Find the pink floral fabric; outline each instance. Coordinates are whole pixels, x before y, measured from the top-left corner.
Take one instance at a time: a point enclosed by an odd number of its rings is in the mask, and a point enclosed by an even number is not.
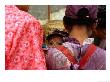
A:
[[[6,7],[5,5],[5,57],[6,55],[5,63],[5,69],[8,70],[38,70],[42,70],[46,69],[45,57],[42,49],[43,37],[43,31],[39,22],[32,16],[25,12],[20,10],[15,6],[11,5],[7,5]]]

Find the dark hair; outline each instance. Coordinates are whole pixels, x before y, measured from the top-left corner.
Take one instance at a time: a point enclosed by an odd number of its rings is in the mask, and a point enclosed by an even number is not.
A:
[[[59,34],[52,34],[48,35],[46,39],[47,39],[48,43],[51,39],[56,38],[58,37],[63,38],[63,36]]]
[[[86,8],[80,8],[82,9],[78,9],[80,10],[78,11],[76,16],[80,18],[84,18],[88,16],[89,16],[89,10]]]
[[[61,31],[57,29],[52,33],[55,34],[59,34],[63,36],[64,37],[68,37],[69,35],[67,32]]]
[[[63,39],[63,37],[68,37],[70,35],[66,32],[62,31],[60,31],[56,29],[52,34],[48,35],[46,39],[48,40],[46,41],[49,41],[54,38],[59,37]]]
[[[98,29],[106,29],[106,9],[99,9],[97,16],[98,21],[97,28]]]
[[[106,29],[106,20],[102,20],[98,22],[97,29]]]
[[[92,26],[95,22],[95,20],[89,17],[89,12],[87,8],[81,8],[77,13],[77,15],[76,13],[77,18],[67,17],[69,16],[64,16],[63,21],[65,28],[69,33],[71,31],[73,26],[76,25],[85,25],[87,28],[87,30],[90,30]]]
[[[76,25],[85,25],[86,26],[88,30],[90,30],[92,26],[95,22],[93,19],[89,18],[80,18],[74,19],[70,17],[64,16],[63,21],[65,28],[68,32],[71,32],[73,26]]]

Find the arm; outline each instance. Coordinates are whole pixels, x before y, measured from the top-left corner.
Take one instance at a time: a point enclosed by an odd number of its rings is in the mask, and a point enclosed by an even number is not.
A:
[[[29,69],[34,69],[41,70],[46,69],[46,65],[45,58],[42,48],[43,38],[43,31],[41,26],[39,22],[37,21],[32,21],[31,23],[30,21],[28,25],[28,23],[24,26],[26,26],[24,32],[24,33],[21,39],[20,44],[25,45],[24,47],[22,46],[24,49],[24,53],[22,54],[26,55],[26,54],[28,55],[23,58],[27,57],[26,58],[28,59],[26,65],[26,67],[24,68]],[[23,62],[25,62],[24,59]]]
[[[39,70],[46,69],[46,66],[44,54],[41,47],[42,47],[43,33],[42,35],[43,31],[38,21],[33,20],[29,22],[25,22],[24,26],[23,24],[22,27],[19,26],[16,31],[13,37],[14,37],[12,43],[12,45],[10,49],[10,53],[8,53],[8,58],[10,58],[10,61],[8,61],[8,68],[6,69],[17,69],[32,70]]]

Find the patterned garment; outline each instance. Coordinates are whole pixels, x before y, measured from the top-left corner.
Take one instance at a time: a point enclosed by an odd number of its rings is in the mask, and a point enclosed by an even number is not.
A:
[[[76,65],[72,65],[71,63],[63,53],[55,48],[51,48],[48,50],[48,54],[46,58],[47,60],[48,69],[53,70],[70,70],[72,66],[72,69],[76,69],[78,68],[78,64],[76,67]],[[85,65],[83,68],[85,70],[105,70],[106,68],[106,54],[105,50],[104,50],[100,48],[98,46],[96,50],[89,60]],[[88,40],[84,40],[87,41],[87,42],[83,42],[87,44],[82,45],[82,46],[78,44],[76,44],[73,42],[72,41],[71,37],[69,40],[68,38],[68,42],[63,43],[63,47],[64,46],[70,50],[74,55],[77,61],[80,61],[81,58],[85,53],[88,47],[91,43],[89,43],[88,44]],[[75,41],[77,40],[72,40]]]
[[[34,17],[23,11],[19,10],[16,6],[12,5],[8,5],[6,6],[5,7],[5,54],[6,58],[5,61],[5,69],[8,70],[42,70],[46,69],[45,57],[43,51],[41,47],[42,47],[43,39],[43,31],[40,24]]]

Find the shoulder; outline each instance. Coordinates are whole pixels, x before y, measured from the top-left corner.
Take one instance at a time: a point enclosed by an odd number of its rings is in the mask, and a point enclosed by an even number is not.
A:
[[[15,6],[6,6],[5,9],[6,13],[6,17],[5,15],[6,19],[7,20],[11,20],[11,22],[23,24],[28,23],[35,23],[40,24],[38,20],[30,14],[27,12],[20,10]],[[7,21],[6,20],[6,22],[7,22]]]
[[[79,47],[79,45],[74,43],[69,42],[65,42],[64,44],[63,42],[63,46],[68,47],[73,47],[71,48]]]
[[[103,49],[99,47],[97,47],[95,53],[99,55],[106,55],[106,51]]]
[[[49,48],[48,51],[48,55],[57,55],[62,53],[56,48]]]
[[[48,57],[54,58],[60,60],[58,59],[62,60],[62,58],[65,59],[67,59],[65,56],[62,52],[63,51],[60,51],[56,48],[50,48],[48,51]]]
[[[97,61],[104,61],[102,62],[106,61],[106,51],[105,50],[98,47],[97,46],[96,50],[93,55],[92,58],[96,60]]]
[[[93,62],[94,62],[97,69],[106,69],[106,51],[98,47],[97,48],[95,52],[92,57],[91,57]]]

